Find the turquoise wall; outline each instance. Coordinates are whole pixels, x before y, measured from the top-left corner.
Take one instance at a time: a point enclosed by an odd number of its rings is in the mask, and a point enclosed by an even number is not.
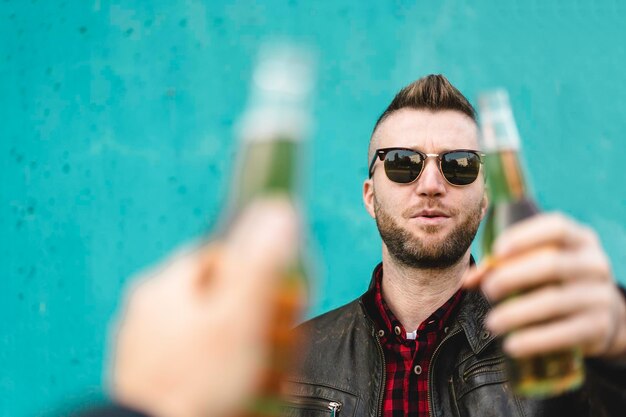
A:
[[[38,416],[62,403],[88,402],[99,395],[105,337],[123,285],[133,274],[210,227],[225,199],[233,147],[232,126],[245,105],[249,76],[257,47],[267,37],[286,36],[315,46],[319,53],[319,85],[314,113],[318,124],[311,145],[307,206],[309,225],[315,245],[318,276],[313,314],[344,303],[366,288],[371,268],[379,261],[380,243],[375,226],[361,206],[361,183],[366,174],[366,147],[372,124],[400,86],[430,72],[444,73],[470,98],[481,90],[501,85],[509,90],[538,198],[544,209],[561,209],[597,229],[611,258],[616,275],[626,283],[626,213],[624,177],[626,116],[625,2],[617,1],[360,1],[123,1],[5,1],[0,2],[0,277],[0,416]]]

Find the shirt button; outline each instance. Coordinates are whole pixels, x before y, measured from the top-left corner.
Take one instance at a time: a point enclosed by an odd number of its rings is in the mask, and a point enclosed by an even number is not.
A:
[[[444,333],[447,334],[449,330],[449,327],[445,327],[444,329]]]
[[[395,326],[394,331],[397,336],[399,336],[401,333],[401,328],[399,326]]]
[[[383,337],[385,333],[384,330],[380,329],[382,330],[379,330],[377,334],[378,334],[379,337]]]
[[[414,373],[418,375],[420,375],[422,373],[422,369],[420,365],[416,365],[414,368]]]

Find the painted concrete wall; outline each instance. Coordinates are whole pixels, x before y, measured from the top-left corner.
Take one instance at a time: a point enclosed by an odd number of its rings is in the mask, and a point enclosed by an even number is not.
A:
[[[319,50],[319,85],[314,113],[318,124],[312,142],[306,207],[317,260],[316,298],[311,315],[339,305],[365,290],[372,267],[378,262],[380,242],[374,224],[365,213],[360,200],[361,183],[366,174],[366,145],[374,120],[401,86],[426,73],[443,72],[469,97],[486,88],[501,86],[509,89],[539,202],[548,210],[561,209],[598,229],[618,276],[626,283],[625,117],[626,7],[622,1],[400,1],[207,1],[3,0],[0,4],[0,358],[0,416],[39,416],[65,402],[88,402],[99,395],[106,332],[123,286],[130,276],[209,228],[224,202],[233,151],[232,126],[245,104],[249,75],[257,47],[268,37],[285,36],[314,45]]]

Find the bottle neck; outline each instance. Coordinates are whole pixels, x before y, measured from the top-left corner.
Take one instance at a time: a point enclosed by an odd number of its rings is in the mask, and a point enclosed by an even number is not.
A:
[[[496,152],[487,154],[487,173],[488,189],[491,200],[494,204],[506,202],[514,202],[530,198],[520,161],[520,157],[517,151],[513,150],[501,150]]]

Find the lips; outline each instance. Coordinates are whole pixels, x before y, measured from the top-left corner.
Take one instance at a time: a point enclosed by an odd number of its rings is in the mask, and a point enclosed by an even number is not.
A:
[[[450,211],[438,208],[422,208],[414,210],[410,213],[410,219],[418,224],[426,226],[440,226],[446,223],[450,219],[451,215]]]
[[[438,210],[437,210],[426,209],[418,211],[414,217],[439,218],[446,218],[450,217],[446,212]]]
[[[453,208],[445,206],[437,202],[429,202],[429,205],[424,202],[421,204],[416,204],[415,206],[409,207],[402,213],[402,217],[410,221],[425,224],[432,224],[445,223],[452,218],[456,217],[458,215],[458,211]]]

